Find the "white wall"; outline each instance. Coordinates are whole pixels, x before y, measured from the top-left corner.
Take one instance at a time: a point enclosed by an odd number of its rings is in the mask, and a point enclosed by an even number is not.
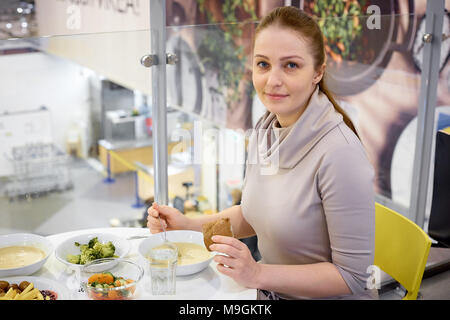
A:
[[[38,27],[38,38],[34,39],[35,44],[42,50],[70,60],[92,70],[114,82],[128,88],[139,90],[147,95],[151,96],[151,69],[143,67],[140,63],[141,56],[151,53],[151,48],[149,0],[105,1],[40,0],[36,0],[36,16]]]
[[[36,16],[38,27],[39,36],[79,34],[144,30],[148,30],[150,26],[150,7],[150,0],[106,0],[102,1],[96,0],[35,0],[36,8]]]
[[[51,133],[57,146],[64,150],[66,135],[71,126],[75,125],[82,129],[82,137],[86,143],[83,146],[83,153],[87,154],[87,150],[89,146],[90,127],[89,110],[89,77],[93,75],[81,67],[66,60],[43,53],[20,54],[0,56],[0,114],[6,111],[12,112],[37,109],[41,106],[45,106],[49,109],[51,116]],[[5,152],[0,145],[0,155]]]

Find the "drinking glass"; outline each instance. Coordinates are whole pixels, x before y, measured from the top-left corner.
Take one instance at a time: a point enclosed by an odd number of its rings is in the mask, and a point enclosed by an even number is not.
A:
[[[166,241],[164,244],[151,248],[148,255],[148,259],[150,263],[151,283],[153,295],[175,295],[176,291],[176,269],[178,258],[178,250],[176,246]]]

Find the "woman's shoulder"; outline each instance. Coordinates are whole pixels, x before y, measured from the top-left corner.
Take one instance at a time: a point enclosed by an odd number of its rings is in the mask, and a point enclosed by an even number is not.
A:
[[[324,162],[332,161],[338,163],[340,158],[343,165],[349,165],[357,163],[366,164],[371,166],[369,159],[363,144],[360,139],[344,122],[338,125],[327,133],[321,140],[318,146],[322,151],[322,158]]]

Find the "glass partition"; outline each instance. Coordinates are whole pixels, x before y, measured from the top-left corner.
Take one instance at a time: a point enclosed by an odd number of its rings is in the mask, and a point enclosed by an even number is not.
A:
[[[142,31],[117,32],[0,40],[0,207],[0,233],[29,232],[45,235],[81,229],[124,225],[128,220],[137,225],[145,210],[144,199],[140,199],[137,178],[137,164],[152,165],[151,112],[148,103],[151,92],[151,76],[149,70],[140,65],[140,57],[150,52],[150,34],[148,30]]]
[[[251,56],[253,35],[256,24],[252,22],[244,23],[224,23],[189,26],[173,26],[167,28],[167,52],[177,54],[178,60],[176,65],[167,67],[167,100],[169,106],[182,112],[189,121],[180,129],[173,133],[176,146],[180,147],[188,141],[190,148],[185,160],[192,165],[191,177],[173,184],[169,183],[169,194],[177,189],[184,188],[183,196],[175,198],[174,204],[180,209],[184,209],[181,204],[186,198],[190,200],[186,205],[190,213],[217,212],[239,202],[245,167],[245,131],[252,128],[252,107],[254,103],[254,92],[251,80]],[[168,117],[168,124],[172,119]]]
[[[366,15],[354,20],[353,25],[361,26],[358,32],[349,33],[347,41],[351,40],[350,51],[342,50],[341,56],[335,56],[344,42],[338,35],[330,45],[329,64],[329,86],[335,93],[340,103],[353,119],[356,124],[367,153],[375,171],[375,189],[378,201],[405,215],[409,213],[411,186],[411,180],[414,158],[414,150],[404,143],[405,136],[414,148],[416,136],[414,132],[409,131],[410,124],[417,115],[421,83],[421,70],[418,66],[419,53],[415,51],[419,41],[416,30],[419,18],[410,2],[410,7],[403,7],[403,11],[393,7],[391,12],[380,16]],[[334,23],[327,18],[324,27],[329,23],[332,30]],[[390,11],[386,1],[386,7],[381,10]]]
[[[108,226],[145,226],[144,213],[154,198],[151,71],[140,64],[141,56],[151,53],[149,30],[115,32],[0,40],[0,105],[0,233],[31,232],[45,235],[72,230]],[[166,66],[167,82],[167,123],[169,203],[189,215],[212,214],[239,202],[245,173],[246,137],[265,110],[252,85],[252,48],[257,19],[273,8],[267,3],[250,8],[236,7],[234,21],[219,14],[233,9],[194,2],[190,20],[168,1],[167,52],[177,55],[177,64]],[[416,133],[414,126],[418,108],[421,83],[421,45],[425,6],[416,1],[380,1],[350,2],[344,7],[329,7],[318,1],[302,1],[305,10],[316,16],[325,36],[327,57],[327,83],[339,103],[354,121],[376,174],[374,184],[378,200],[404,214],[408,213]],[[448,92],[448,47],[445,47],[439,79],[437,112],[447,114],[450,96]],[[375,3],[380,11],[368,8]]]
[[[348,16],[331,12],[338,9],[317,4],[305,6],[307,12],[316,16],[325,36],[327,59],[327,70],[326,82],[340,104],[356,125],[370,161],[375,169],[374,187],[377,194],[377,201],[384,203],[403,214],[408,215],[415,139],[415,132],[410,131],[418,111],[421,82],[421,36],[417,29],[424,20],[424,8],[416,8],[410,0],[400,7],[392,2],[385,2],[372,11],[368,9],[370,5],[360,6],[347,6]],[[167,51],[176,53],[180,59],[179,64],[168,68],[167,96],[169,105],[211,125],[224,136],[245,137],[246,131],[252,128],[265,109],[256,95],[251,82],[252,41],[257,22],[247,22],[235,24],[224,23],[190,26],[173,26],[167,28]],[[217,204],[215,209],[221,210],[232,204],[232,190],[241,188],[245,166],[237,161],[234,165],[224,165],[217,157],[217,188],[205,187],[201,179],[197,179],[198,185],[191,188],[199,196],[209,195],[208,200]],[[231,153],[231,148],[218,142],[217,146]],[[232,31],[237,29],[242,31],[239,36],[233,36]]]

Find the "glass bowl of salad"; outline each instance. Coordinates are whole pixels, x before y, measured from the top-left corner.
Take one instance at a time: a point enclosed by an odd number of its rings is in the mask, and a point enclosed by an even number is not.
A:
[[[138,285],[144,274],[143,268],[135,262],[129,260],[123,259],[106,258],[96,260],[84,265],[81,271],[81,285],[85,292],[88,298],[95,300],[127,300],[134,299],[137,295],[138,289]],[[106,270],[104,266],[109,266]]]

